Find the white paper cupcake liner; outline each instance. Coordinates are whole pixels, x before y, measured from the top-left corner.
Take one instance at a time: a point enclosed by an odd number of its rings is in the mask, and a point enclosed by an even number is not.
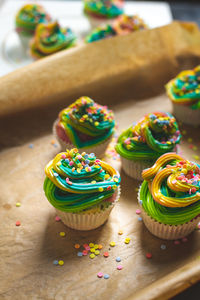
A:
[[[142,175],[141,175],[143,170],[152,166],[153,164],[153,162],[149,161],[137,161],[129,160],[121,156],[121,159],[122,167],[125,173],[129,176],[137,180],[143,181]]]
[[[97,158],[102,158],[104,155],[108,146],[110,143],[112,139],[113,135],[111,135],[111,136],[100,144],[95,146],[80,148],[77,149],[81,152],[91,153],[94,153]],[[56,129],[57,120],[56,120],[53,125],[53,133],[56,138],[58,141],[61,147],[62,152],[63,151],[67,151],[65,150],[68,149],[77,148],[71,143],[67,143],[60,138],[57,134]]]
[[[177,119],[177,120],[182,122],[186,124],[195,126],[200,125],[200,109],[192,110],[189,106],[183,105],[179,105],[175,103],[172,102],[173,106],[173,114]]]
[[[120,187],[118,187],[115,202],[111,203],[109,207],[101,211],[102,212],[89,213],[83,212],[85,213],[71,213],[63,212],[57,209],[56,210],[57,214],[65,225],[73,229],[80,230],[92,230],[97,228],[104,224],[107,220],[114,206],[118,201],[120,196]]]
[[[111,19],[103,18],[96,18],[92,16],[88,15],[87,14],[87,18],[90,24],[92,30],[96,28],[97,27],[104,25],[113,25],[114,21],[115,23],[116,18]]]
[[[20,40],[21,44],[24,49],[24,50],[28,50],[29,48],[30,42],[32,38],[33,37],[26,36],[19,33],[18,32],[18,36]]]
[[[169,240],[175,240],[180,239],[190,234],[196,227],[200,221],[200,216],[197,217],[191,220],[191,221],[181,225],[169,225],[161,223],[155,220],[147,214],[140,203],[140,193],[140,189],[139,187],[138,196],[138,201],[141,209],[141,213],[143,221],[147,229],[154,235],[162,239]]]

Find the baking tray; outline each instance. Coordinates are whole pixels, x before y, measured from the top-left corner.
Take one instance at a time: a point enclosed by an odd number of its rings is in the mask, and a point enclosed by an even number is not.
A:
[[[3,87],[6,82],[10,85],[15,78],[15,85],[24,84],[22,74],[30,71],[33,77],[36,69],[41,67],[61,57],[59,55],[22,70],[4,78],[0,82],[0,104],[6,114],[0,118],[1,151],[0,156],[0,172],[1,176],[0,187],[0,218],[1,222],[0,231],[1,240],[0,247],[1,268],[0,279],[0,299],[46,299],[105,299],[167,299],[199,280],[200,276],[200,230],[195,230],[186,240],[177,242],[161,240],[151,235],[145,227],[136,212],[137,206],[137,190],[139,182],[127,177],[121,169],[119,158],[113,151],[112,144],[108,150],[105,159],[120,171],[122,180],[121,188],[122,192],[120,201],[113,210],[107,223],[98,229],[87,232],[76,231],[68,228],[61,223],[55,221],[55,210],[46,199],[43,192],[44,170],[46,163],[54,157],[60,150],[51,132],[51,126],[60,108],[63,104],[63,98],[57,97],[53,103],[50,98],[49,103],[42,106],[35,105],[20,111],[19,106],[13,101],[21,95],[7,90],[9,109],[5,111],[4,91]],[[118,126],[117,134],[148,112],[158,110],[171,112],[171,105],[165,94],[160,94],[160,82],[153,97],[138,97],[131,89],[131,83],[125,85],[130,93],[125,92],[121,94],[121,101],[116,101],[116,85],[114,81],[112,87],[108,89],[109,107],[114,110]],[[182,155],[194,161],[199,161],[200,153],[200,147],[198,130],[185,126],[180,125],[184,133],[181,147]],[[82,245],[91,242],[102,244],[101,254],[93,259],[77,256],[78,250],[73,246],[77,243]],[[94,89],[102,83],[97,80],[89,87],[81,87],[81,91],[103,103],[99,97],[99,89]],[[98,271],[109,274],[110,278],[106,280],[97,278]],[[115,260],[117,256],[121,257],[123,269],[119,271]],[[52,261],[60,259],[64,261],[64,266],[55,266]],[[199,58],[191,56],[190,66],[197,62]],[[128,245],[123,242],[128,235],[132,239]],[[97,44],[93,47],[106,47],[106,43]],[[65,104],[70,103],[71,92],[70,97],[66,96]],[[151,259],[146,258],[147,251],[153,255]],[[102,256],[105,251],[109,252],[109,258]],[[59,235],[62,230],[66,233],[65,238]],[[116,247],[110,247],[111,240],[116,243]],[[17,113],[10,105],[12,100],[12,105],[17,107]],[[34,90],[29,90],[30,101]],[[16,226],[16,221],[20,221],[22,226]],[[21,202],[21,207],[16,207],[17,202]],[[165,245],[166,249],[162,250],[160,245]],[[122,235],[118,234],[119,230],[123,231]]]

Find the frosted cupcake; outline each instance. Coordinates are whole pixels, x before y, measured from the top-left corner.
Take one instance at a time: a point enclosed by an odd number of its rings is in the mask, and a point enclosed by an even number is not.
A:
[[[42,6],[37,4],[26,4],[19,10],[16,16],[15,20],[15,24],[16,30],[18,34],[22,44],[25,48],[27,48],[31,39],[33,36],[37,25],[41,23],[48,23],[51,19]]]
[[[86,36],[85,41],[87,43],[89,43],[97,41],[104,39],[110,38],[116,35],[116,33],[112,27],[111,25],[102,25],[104,26],[100,26],[94,29],[90,34]]]
[[[47,165],[45,169],[46,177],[44,183],[44,191],[46,196],[49,201],[55,208],[59,217],[60,217],[64,224],[71,228],[79,230],[89,230],[97,228],[106,222],[112,209],[119,198],[120,192],[120,176],[118,172],[108,164],[97,159],[94,154],[78,153],[78,149],[72,149],[59,154],[51,161]]]
[[[116,34],[121,35],[125,35],[132,32],[141,30],[148,29],[148,27],[145,23],[143,19],[136,15],[130,16],[122,14],[113,24],[113,29],[115,30]]]
[[[112,24],[115,19],[123,13],[123,9],[124,1],[122,0],[84,0],[84,12],[88,18],[90,22],[92,28],[98,27],[99,25],[104,24]]]
[[[32,57],[36,59],[38,59],[55,53],[69,48],[75,45],[76,37],[70,28],[61,28],[59,24],[56,22],[51,22],[53,23],[45,24],[41,24],[37,26],[33,40],[31,41],[30,48],[30,52]]]
[[[161,156],[152,167],[143,171],[142,175],[144,180],[139,191],[139,201],[142,211],[142,216],[144,223],[149,231],[154,235],[160,238],[171,240],[182,238],[191,233],[195,228],[200,220],[200,166],[197,164],[189,161],[174,153],[168,153]]]
[[[79,151],[94,152],[98,157],[102,157],[105,153],[106,149],[110,142],[114,133],[115,125],[114,116],[112,111],[107,108],[107,106],[102,106],[94,102],[91,98],[87,97],[81,97],[69,106],[61,111],[58,118],[55,122],[53,127],[53,131],[63,150],[67,148],[68,149],[75,147],[79,149]]]
[[[175,119],[171,114],[163,112],[155,112],[147,114],[135,125],[133,125],[119,136],[116,147],[116,151],[120,154],[121,157],[122,167],[125,173],[131,177],[138,180],[142,180],[142,175],[141,177],[142,170],[148,168],[153,165],[157,158],[164,153],[174,151],[176,151],[176,146],[180,141],[181,137],[178,125]]]
[[[184,123],[192,125],[200,125],[200,65],[192,70],[183,71],[175,78],[170,81],[166,86],[166,90],[167,94],[171,100],[173,105],[174,114],[178,119]]]

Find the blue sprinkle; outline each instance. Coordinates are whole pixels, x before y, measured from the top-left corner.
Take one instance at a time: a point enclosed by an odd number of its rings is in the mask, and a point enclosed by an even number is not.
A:
[[[84,158],[87,159],[88,159],[89,155],[88,157],[88,154],[85,154]]]
[[[57,177],[59,176],[59,174],[55,172],[54,171],[54,176]]]
[[[143,203],[143,201],[141,200],[139,200],[139,204],[142,205]]]
[[[86,164],[89,164],[90,162],[87,158],[85,161]]]
[[[58,146],[58,144],[54,143],[53,145],[56,149]]]
[[[119,257],[117,257],[116,260],[116,262],[121,262],[121,258]]]
[[[53,263],[54,265],[58,265],[58,260],[54,260]]]
[[[142,221],[142,217],[138,217],[138,221]]]
[[[107,274],[105,274],[104,277],[104,279],[109,279],[111,277]]]
[[[93,157],[96,155],[94,153],[90,153],[90,156]]]
[[[77,255],[78,257],[82,257],[83,256],[82,252],[78,252]]]
[[[65,159],[65,162],[68,163],[69,163],[69,159]]]
[[[35,146],[33,144],[29,144],[28,148],[29,147],[31,149]]]
[[[85,168],[90,166],[87,164],[86,163]]]
[[[165,244],[161,244],[160,248],[163,250],[167,249],[166,248],[166,245]]]

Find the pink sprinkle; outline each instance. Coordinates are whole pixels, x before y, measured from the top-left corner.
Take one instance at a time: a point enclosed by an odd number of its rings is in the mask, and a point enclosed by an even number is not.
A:
[[[76,157],[80,160],[82,157],[83,156],[79,155]]]
[[[122,267],[124,266],[120,265],[118,267],[117,265],[117,270],[122,270],[124,268]]]
[[[174,180],[173,179],[172,184],[174,184],[178,181]]]
[[[194,186],[191,190],[192,193],[195,193],[196,192],[196,188]]]
[[[179,245],[180,243],[180,241],[179,240],[175,240],[174,243],[175,245]]]
[[[140,209],[136,209],[136,214],[139,214],[137,215],[141,214],[141,210]]]
[[[197,227],[198,227],[199,230],[200,228],[200,224],[199,222]]]
[[[82,252],[83,256],[85,256],[89,253],[88,252],[87,250],[83,250]]]
[[[83,244],[84,249],[85,248],[88,247],[88,244]]]
[[[59,222],[61,220],[59,216],[56,216],[55,219],[56,222]]]
[[[99,163],[101,161],[98,159],[96,159],[96,163]]]
[[[68,184],[69,179],[67,176],[66,181]]]
[[[72,161],[70,161],[69,164],[71,166],[73,166],[74,162]]]
[[[20,221],[16,221],[15,225],[16,223],[16,226],[20,226],[21,224],[21,222]]]
[[[85,250],[89,251],[90,249],[91,248],[87,245],[85,248]]]
[[[91,167],[88,167],[88,171],[90,172],[91,171]]]
[[[146,257],[149,259],[152,258],[152,254],[150,253],[146,253]]]
[[[182,237],[182,242],[187,242],[188,240],[185,236],[183,239]]]
[[[67,157],[65,156],[67,155],[63,154],[62,153],[61,158],[65,159]]]
[[[101,272],[100,271],[97,275],[98,278],[102,278],[103,277],[103,273]]]

